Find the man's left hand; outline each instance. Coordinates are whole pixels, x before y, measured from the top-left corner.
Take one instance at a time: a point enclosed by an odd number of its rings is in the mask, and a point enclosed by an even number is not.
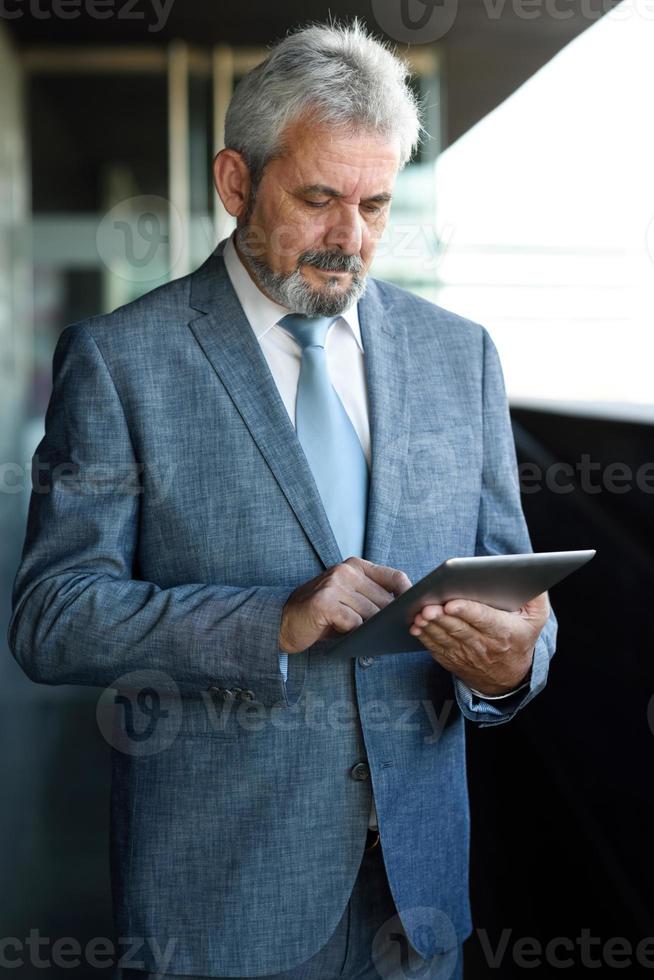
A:
[[[528,602],[518,612],[506,612],[476,601],[459,599],[450,600],[443,605],[431,604],[424,606],[414,619],[409,633],[418,637],[436,661],[470,687],[490,696],[507,693],[517,687],[526,679],[531,667],[536,641],[548,618],[550,608],[548,594],[544,592]]]

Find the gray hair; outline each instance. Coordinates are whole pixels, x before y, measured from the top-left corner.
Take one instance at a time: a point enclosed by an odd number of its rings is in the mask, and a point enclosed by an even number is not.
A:
[[[419,101],[408,84],[409,68],[390,48],[367,32],[356,17],[350,25],[316,24],[296,30],[274,46],[266,59],[242,78],[235,89],[225,119],[225,146],[243,154],[256,186],[268,161],[283,152],[283,133],[287,125],[308,113],[317,122],[370,130],[400,141],[400,169],[408,162],[419,142],[422,132]]]

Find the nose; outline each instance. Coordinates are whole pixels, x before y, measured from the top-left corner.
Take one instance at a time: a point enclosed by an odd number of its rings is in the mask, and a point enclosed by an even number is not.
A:
[[[330,247],[339,248],[347,255],[360,254],[363,240],[363,220],[357,207],[346,204],[339,212],[333,225],[329,228],[325,243]]]

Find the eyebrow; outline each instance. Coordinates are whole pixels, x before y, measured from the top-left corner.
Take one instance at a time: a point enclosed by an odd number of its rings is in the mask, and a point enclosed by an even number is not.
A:
[[[299,189],[299,193],[303,195],[320,195],[338,198],[343,197],[342,193],[335,189],[323,184],[305,185]],[[392,195],[388,192],[382,192],[364,199],[363,203],[387,203],[391,201]]]

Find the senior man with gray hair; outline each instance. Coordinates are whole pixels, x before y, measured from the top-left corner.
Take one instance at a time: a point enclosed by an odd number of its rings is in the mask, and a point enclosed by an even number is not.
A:
[[[370,617],[448,556],[531,551],[520,503],[510,422],[498,356],[485,328],[366,274],[387,221],[395,178],[419,142],[420,117],[403,62],[356,23],[309,27],[288,35],[236,88],[226,119],[226,147],[214,160],[216,190],[238,226],[197,271],[113,312],[68,326],[58,341],[45,435],[36,452],[48,485],[32,495],[24,553],[14,589],[9,645],[28,675],[38,682],[88,684],[119,690],[112,734],[112,881],[123,978],[167,977],[385,978],[462,976],[461,944],[471,931],[468,885],[469,814],[465,769],[464,719],[484,726],[507,722],[543,688],[554,649],[556,622],[545,593],[512,614],[466,600],[423,607],[411,627],[421,650],[348,662],[329,655],[335,640]],[[102,494],[85,492],[99,463],[112,476]],[[123,478],[137,466],[139,492],[127,492]],[[161,494],[161,470],[173,476]]]

